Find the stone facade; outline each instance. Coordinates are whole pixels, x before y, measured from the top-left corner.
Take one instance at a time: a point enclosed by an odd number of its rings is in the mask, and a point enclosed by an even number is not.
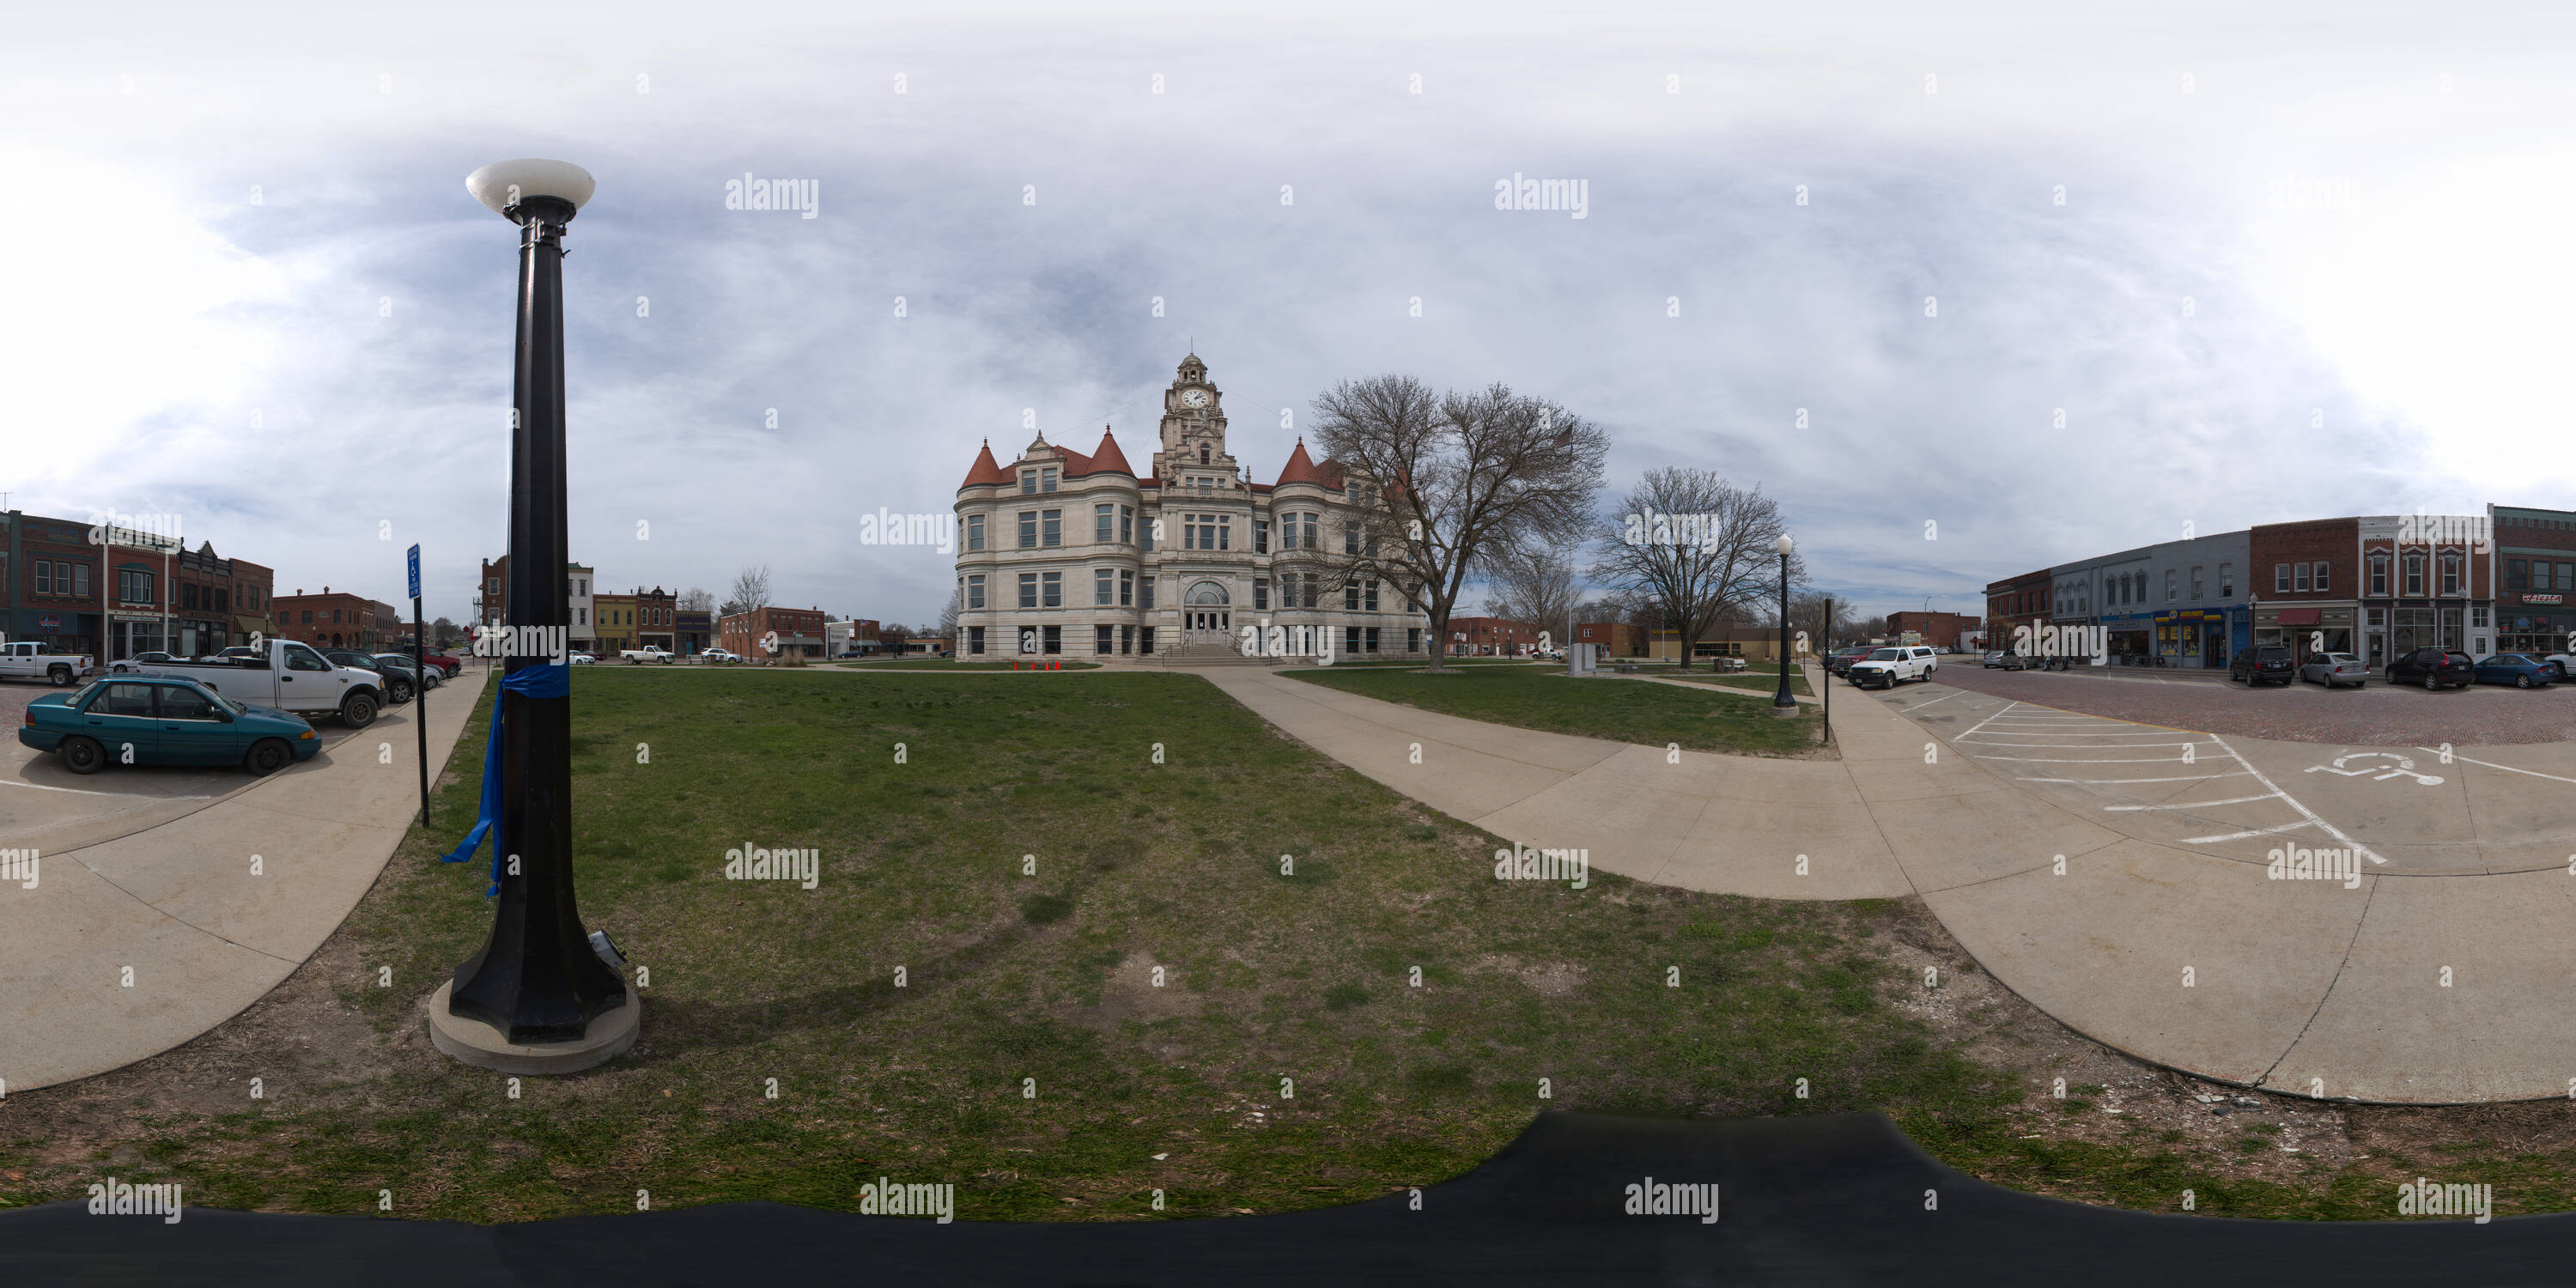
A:
[[[1420,653],[1428,648],[1425,617],[1394,587],[1373,582],[1343,586],[1330,561],[1356,539],[1347,518],[1382,502],[1377,484],[1332,462],[1312,460],[1300,440],[1275,483],[1252,483],[1229,449],[1222,395],[1195,354],[1185,357],[1164,396],[1157,450],[1140,478],[1107,428],[1095,452],[1087,455],[1036,438],[1008,467],[995,461],[987,442],[957,494],[958,655],[1127,655],[1232,651],[1243,627],[1322,627],[1337,652],[1351,655]]]

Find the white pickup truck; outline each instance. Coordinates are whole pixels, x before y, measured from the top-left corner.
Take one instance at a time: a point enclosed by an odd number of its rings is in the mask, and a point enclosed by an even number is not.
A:
[[[66,687],[91,674],[95,668],[90,656],[49,651],[38,641],[21,641],[0,644],[0,679],[43,679],[57,687]]]
[[[657,646],[648,646],[638,649],[624,649],[620,651],[621,658],[625,661],[639,664],[657,662],[664,664],[671,664],[675,658],[674,654]]]
[[[144,666],[141,673],[185,677],[236,701],[270,707],[310,718],[335,714],[349,729],[363,728],[372,722],[384,703],[383,676],[375,671],[334,665],[309,645],[294,641],[268,640],[252,656],[237,656],[220,663],[160,663]]]
[[[1933,648],[1921,646],[1891,646],[1876,649],[1866,658],[1851,664],[1846,673],[1848,680],[1857,687],[1867,688],[1877,686],[1892,688],[1906,681],[1929,679],[1939,666]]]

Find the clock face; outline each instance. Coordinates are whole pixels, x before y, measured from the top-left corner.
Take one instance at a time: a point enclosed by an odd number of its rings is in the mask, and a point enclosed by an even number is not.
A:
[[[1181,400],[1185,405],[1192,407],[1204,407],[1209,401],[1209,396],[1205,390],[1193,388],[1182,393]]]

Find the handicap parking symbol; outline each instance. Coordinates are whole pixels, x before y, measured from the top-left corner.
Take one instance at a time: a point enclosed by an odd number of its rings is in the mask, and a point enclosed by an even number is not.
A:
[[[2400,777],[2413,777],[2423,786],[2437,785],[2444,781],[2441,777],[2416,773],[2411,758],[2388,752],[2360,752],[2337,756],[2331,764],[2309,767],[2305,772],[2325,772],[2348,776],[2371,776],[2375,782]],[[2373,760],[2395,763],[2363,764],[2354,764]]]

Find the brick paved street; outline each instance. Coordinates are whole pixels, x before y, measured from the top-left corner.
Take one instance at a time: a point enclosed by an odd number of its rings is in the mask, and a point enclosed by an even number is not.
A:
[[[2576,741],[2576,684],[2563,683],[2532,691],[2485,685],[2430,694],[2411,687],[2391,688],[2375,678],[2367,686],[2331,691],[2306,683],[2252,690],[2224,679],[2224,673],[2119,668],[2066,672],[1986,670],[1971,658],[1946,657],[1934,676],[1938,683],[2083,713],[2220,734],[2357,746],[2500,745]],[[1836,702],[1855,693],[1846,682],[1836,681]]]

